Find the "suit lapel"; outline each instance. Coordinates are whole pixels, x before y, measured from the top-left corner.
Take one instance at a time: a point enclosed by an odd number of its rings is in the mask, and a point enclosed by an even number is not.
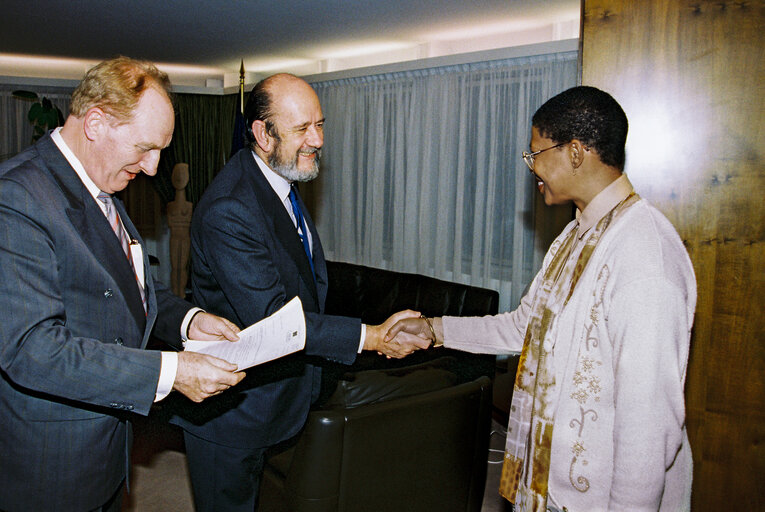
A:
[[[308,210],[303,202],[303,199],[298,192],[298,199],[300,202],[300,206],[303,210],[303,215],[305,222],[313,237],[313,265],[316,276],[316,290],[319,296],[319,306],[324,313],[324,304],[327,298],[327,263],[324,257],[324,249],[321,245],[321,241],[319,238],[319,234]]]
[[[133,270],[119,242],[105,216],[72,167],[47,135],[39,146],[41,155],[46,161],[53,177],[61,189],[69,204],[66,210],[67,217],[87,248],[104,269],[114,278],[125,298],[132,315],[141,328],[145,327],[146,318]],[[119,214],[125,218],[124,209],[120,209]]]
[[[276,193],[263,175],[251,153],[244,151],[240,153],[246,160],[244,167],[253,184],[253,192],[257,200],[263,207],[265,211],[272,212],[273,230],[276,239],[281,243],[289,258],[296,263],[300,277],[304,284],[318,304],[319,295],[317,289],[317,284],[314,280],[308,259],[297,231],[288,213]],[[319,239],[314,227],[309,227],[312,231],[315,247]]]
[[[327,291],[327,276],[326,263],[319,235],[315,225],[305,204],[302,199],[302,197],[298,191],[297,195],[307,227],[312,235],[312,249],[317,292],[320,306],[322,310],[325,302]],[[306,256],[305,260],[309,277],[313,278]],[[305,249],[301,252],[305,255]],[[297,240],[300,242],[299,235]]]

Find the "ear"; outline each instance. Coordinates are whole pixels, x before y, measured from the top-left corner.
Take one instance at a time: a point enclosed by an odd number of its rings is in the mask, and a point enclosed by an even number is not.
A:
[[[573,172],[576,173],[577,169],[581,166],[584,161],[587,152],[589,151],[587,147],[583,144],[577,139],[575,139],[570,142],[569,147],[570,160],[573,168]]]
[[[83,117],[83,129],[85,136],[88,140],[93,141],[104,135],[109,126],[109,122],[108,115],[98,107],[92,107],[87,111]]]
[[[257,144],[263,152],[268,153],[272,150],[273,142],[273,137],[270,136],[267,131],[265,121],[259,120],[255,120],[251,126],[253,135]]]

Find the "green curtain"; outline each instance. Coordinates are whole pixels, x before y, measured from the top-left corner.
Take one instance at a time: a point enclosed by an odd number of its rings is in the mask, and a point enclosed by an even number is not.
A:
[[[163,203],[174,200],[175,192],[171,182],[172,169],[176,163],[187,163],[189,167],[189,183],[187,189],[187,200],[197,203],[205,189],[229,158],[236,111],[238,94],[225,95],[175,94],[174,99],[176,114],[176,123],[172,141],[169,147],[163,150],[156,179],[152,181]]]

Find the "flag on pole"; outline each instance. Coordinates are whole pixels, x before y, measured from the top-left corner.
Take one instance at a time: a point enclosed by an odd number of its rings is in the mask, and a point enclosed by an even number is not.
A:
[[[244,106],[244,94],[245,72],[244,65],[242,59],[240,67],[239,88],[239,93],[237,99],[237,103],[231,149],[230,156],[231,157],[241,149],[245,147],[245,132],[246,128],[243,114]]]

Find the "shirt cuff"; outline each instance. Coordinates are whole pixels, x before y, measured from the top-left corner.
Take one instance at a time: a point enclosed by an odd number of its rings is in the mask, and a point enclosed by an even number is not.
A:
[[[357,353],[359,353],[359,354],[363,351],[365,338],[366,336],[366,324],[362,323],[361,326],[361,330],[359,346]]]
[[[197,312],[203,312],[204,310],[198,307],[194,307],[189,310],[185,316],[181,325],[181,337],[183,342],[188,341],[188,331],[189,325],[192,319]]]
[[[178,352],[162,351],[161,354],[161,365],[160,374],[157,386],[154,402],[158,402],[167,397],[172,390],[177,371],[178,363]]]

